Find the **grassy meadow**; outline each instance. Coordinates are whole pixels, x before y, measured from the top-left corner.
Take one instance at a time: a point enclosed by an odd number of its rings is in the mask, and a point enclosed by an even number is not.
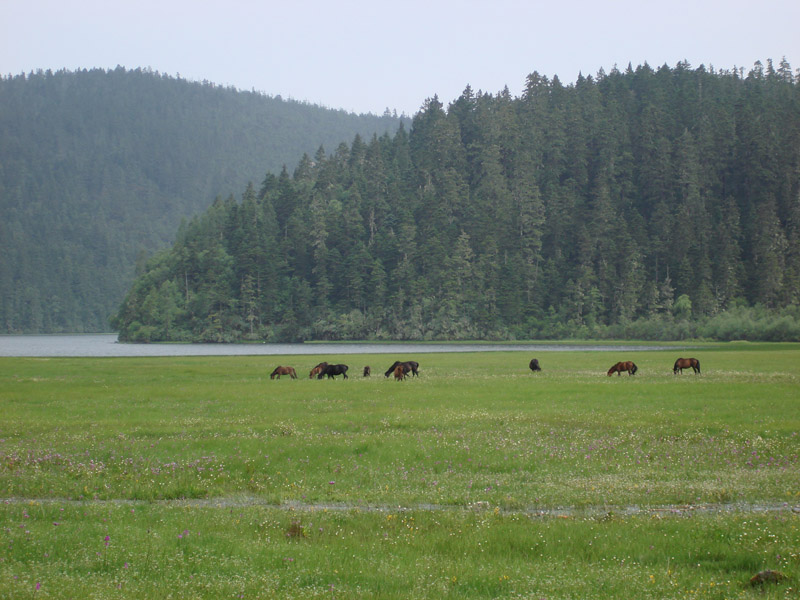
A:
[[[68,358],[0,358],[0,521],[0,598],[797,598],[800,582],[800,456],[800,344],[733,344],[664,351],[585,352],[557,350],[536,354],[544,371],[534,374],[526,368],[531,356],[520,352],[272,357]],[[349,380],[308,380],[308,370],[321,360],[350,364]],[[382,376],[395,357],[420,361],[420,377],[397,382]],[[703,374],[672,375],[674,358],[691,355],[700,359]],[[634,360],[640,368],[636,376],[606,377],[606,370],[617,360]],[[748,578],[767,568],[787,575],[782,583],[751,587]],[[270,380],[269,374],[277,364],[295,366],[301,379]],[[374,375],[360,377],[367,363]]]

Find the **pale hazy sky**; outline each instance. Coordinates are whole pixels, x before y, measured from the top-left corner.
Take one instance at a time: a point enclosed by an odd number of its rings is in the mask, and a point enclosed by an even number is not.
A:
[[[507,86],[515,97],[521,94],[527,75],[534,71],[572,84],[580,71],[585,75],[647,62],[654,67],[686,60],[694,67],[713,65],[716,69],[751,68],[756,60],[778,62],[785,56],[795,71],[800,65],[800,0],[744,0],[650,2],[646,0],[533,0],[415,0],[388,2],[380,0],[268,0],[259,2],[242,0],[0,0],[0,74],[7,76],[43,69],[143,67],[192,80],[212,82],[356,112],[382,113],[386,107],[412,116],[435,93],[445,105],[457,98],[468,84],[475,90],[495,93]]]

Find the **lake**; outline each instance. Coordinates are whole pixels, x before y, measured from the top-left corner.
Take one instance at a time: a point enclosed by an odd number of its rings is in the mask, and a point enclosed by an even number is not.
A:
[[[9,357],[122,357],[248,355],[309,355],[332,354],[405,354],[504,351],[517,351],[530,353],[568,351],[640,351],[673,349],[677,347],[649,345],[592,345],[513,343],[415,343],[411,342],[371,343],[221,344],[187,344],[165,343],[139,344],[119,343],[116,334],[89,334],[81,335],[0,335],[0,356]]]

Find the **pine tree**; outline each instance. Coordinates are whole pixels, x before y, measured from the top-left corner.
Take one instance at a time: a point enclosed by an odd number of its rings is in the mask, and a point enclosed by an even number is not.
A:
[[[495,96],[468,89],[447,109],[434,97],[415,118],[411,131],[340,144],[329,157],[321,147],[313,161],[305,157],[292,177],[287,170],[265,178],[259,194],[249,185],[239,202],[218,199],[207,213],[182,226],[172,250],[149,261],[116,318],[127,338],[152,339],[165,335],[196,339],[339,339],[350,336],[404,339],[512,337],[518,335],[593,335],[615,325],[638,327],[638,318],[648,318],[647,335],[653,334],[653,319],[669,331],[689,331],[672,320],[703,319],[744,301],[777,308],[798,302],[798,215],[797,128],[741,119],[764,113],[793,124],[800,113],[795,87],[772,66],[745,79],[680,63],[675,69],[643,67],[579,78],[573,87],[532,74],[522,98],[513,100],[506,89]]]

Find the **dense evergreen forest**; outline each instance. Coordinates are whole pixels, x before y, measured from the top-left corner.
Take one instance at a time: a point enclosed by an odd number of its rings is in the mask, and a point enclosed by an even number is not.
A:
[[[109,331],[109,321],[133,281],[137,258],[169,246],[182,219],[206,211],[216,196],[262,180],[266,172],[277,172],[285,165],[296,165],[304,153],[313,153],[321,144],[334,148],[343,140],[395,131],[401,119],[391,115],[359,115],[209,84],[192,82],[146,70],[48,71],[0,78],[0,333]]]
[[[240,198],[218,198],[207,212],[181,227],[172,248],[153,257],[134,283],[113,322],[124,340],[157,340],[514,339],[574,336],[686,337],[800,339],[800,82],[784,59],[779,65],[757,63],[749,73],[678,65],[601,72],[568,85],[533,72],[522,95],[476,93],[469,88],[446,107],[435,97],[427,101],[408,129],[363,139],[303,158],[294,170],[268,174],[259,187],[247,186]]]

